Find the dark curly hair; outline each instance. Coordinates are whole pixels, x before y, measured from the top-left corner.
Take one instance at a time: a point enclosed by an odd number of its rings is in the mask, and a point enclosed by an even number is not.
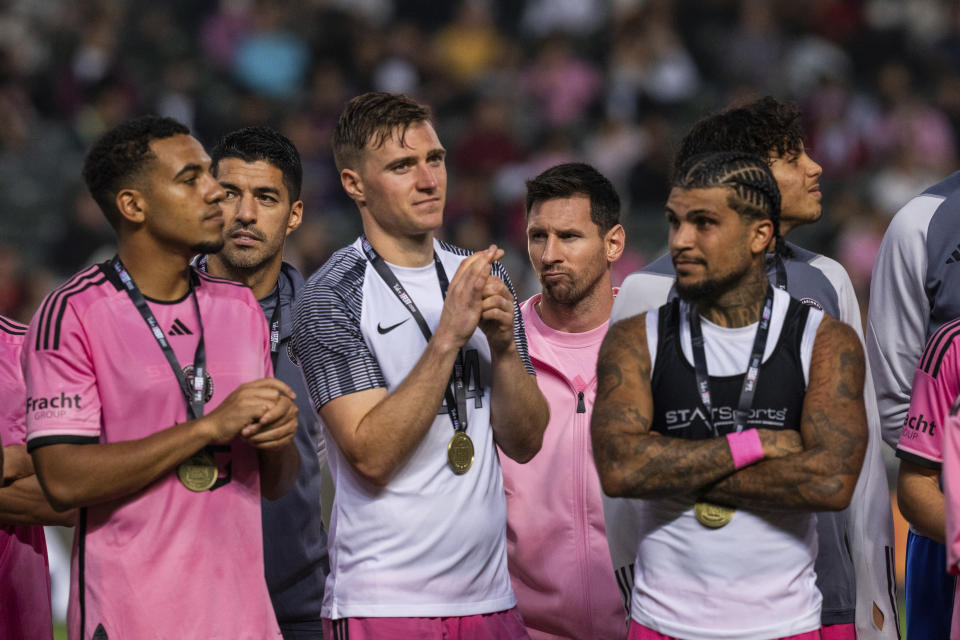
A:
[[[802,149],[804,134],[801,124],[799,108],[793,103],[781,103],[772,97],[767,96],[753,102],[710,115],[698,121],[681,141],[679,150],[674,161],[674,175],[693,157],[712,152],[745,152],[761,157],[769,164],[770,155],[781,156],[798,152]],[[792,253],[780,236],[779,217],[775,225],[775,252],[782,256],[788,256]]]
[[[238,158],[247,163],[263,161],[282,171],[283,182],[287,189],[291,204],[300,199],[303,172],[299,153],[291,141],[277,131],[265,126],[251,126],[228,133],[218,141],[211,153],[213,172],[216,176],[219,162],[225,158]]]
[[[414,101],[406,95],[383,92],[369,92],[350,99],[339,118],[332,137],[333,156],[338,170],[358,167],[361,152],[368,146],[374,149],[379,148],[394,131],[399,129],[399,142],[403,145],[405,134],[410,126],[419,122],[430,122],[431,114],[429,108]]]
[[[674,160],[674,173],[691,158],[702,153],[732,151],[751,153],[766,158],[772,154],[778,156],[798,152],[802,147],[804,135],[801,125],[799,108],[793,103],[780,103],[772,97],[767,96],[756,101],[707,116],[695,123],[680,143],[680,148]]]
[[[777,183],[767,163],[758,155],[736,152],[721,152],[698,155],[691,158],[678,170],[673,182],[673,188],[687,189],[729,188],[728,205],[741,216],[756,220],[770,219],[773,224],[775,237],[779,236],[781,197]]]
[[[602,236],[619,223],[621,205],[619,196],[611,182],[591,165],[583,163],[565,163],[549,168],[536,177],[527,181],[526,210],[527,216],[536,203],[559,198],[568,198],[578,195],[588,196],[590,202],[590,213],[591,221],[596,224]]]
[[[170,138],[176,135],[190,135],[190,129],[172,118],[149,115],[126,121],[103,134],[92,146],[85,157],[82,174],[89,191],[114,229],[119,229],[121,215],[116,205],[116,195],[129,185],[131,180],[140,176],[147,165],[156,158],[149,145],[154,140]]]

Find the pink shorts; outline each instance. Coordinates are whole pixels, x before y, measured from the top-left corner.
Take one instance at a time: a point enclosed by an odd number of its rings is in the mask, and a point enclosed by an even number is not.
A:
[[[664,635],[643,626],[634,621],[631,621],[627,640],[682,640],[682,639]],[[828,638],[820,628],[813,631],[770,640],[823,640]],[[832,637],[846,639],[847,636],[832,636]],[[849,625],[837,625],[845,627]]]
[[[857,640],[856,627],[854,623],[841,624],[826,626],[822,627],[822,636],[823,640]]]
[[[331,619],[323,618],[323,637],[327,640],[394,640],[400,638],[407,640],[529,640],[529,636],[516,607],[506,611],[458,617],[430,618],[386,618],[382,617]]]

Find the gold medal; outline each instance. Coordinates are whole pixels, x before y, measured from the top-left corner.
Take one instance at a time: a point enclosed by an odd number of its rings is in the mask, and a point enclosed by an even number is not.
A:
[[[694,509],[695,517],[699,523],[708,528],[721,528],[730,522],[735,512],[734,508],[728,507],[707,502],[696,502]]]
[[[177,466],[177,474],[180,481],[187,489],[196,492],[201,492],[209,490],[216,483],[219,471],[214,458],[211,454],[201,450]]]
[[[471,468],[474,458],[474,447],[471,439],[465,432],[456,430],[448,445],[448,462],[453,472],[458,475],[464,474]]]

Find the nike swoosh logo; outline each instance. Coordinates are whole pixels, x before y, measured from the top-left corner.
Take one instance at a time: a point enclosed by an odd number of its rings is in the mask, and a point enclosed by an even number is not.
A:
[[[378,333],[382,335],[387,333],[398,327],[410,319],[408,318],[398,323],[387,327],[383,327],[378,323],[377,327]]]

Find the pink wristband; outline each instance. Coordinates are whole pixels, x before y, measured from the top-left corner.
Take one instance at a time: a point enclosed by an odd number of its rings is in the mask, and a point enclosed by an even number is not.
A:
[[[757,429],[751,428],[738,433],[730,433],[726,435],[735,467],[737,469],[750,465],[764,458],[762,444]]]

